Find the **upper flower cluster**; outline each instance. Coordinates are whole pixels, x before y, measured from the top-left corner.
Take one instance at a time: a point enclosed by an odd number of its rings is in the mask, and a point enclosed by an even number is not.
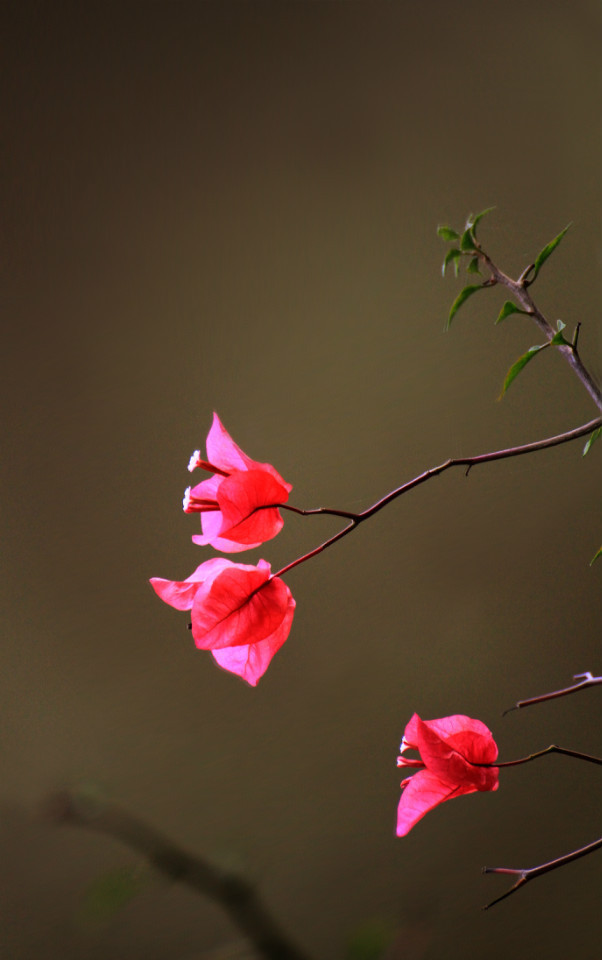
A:
[[[219,419],[216,412],[206,441],[207,459],[202,459],[200,451],[195,451],[189,462],[189,471],[199,468],[212,472],[213,476],[186,490],[183,502],[185,513],[200,512],[203,534],[192,536],[193,541],[200,545],[210,545],[223,552],[238,552],[256,547],[277,535],[284,523],[277,506],[286,502],[292,487],[280,475],[271,464],[257,462],[248,457],[231,438]]]
[[[497,767],[479,765],[492,763],[497,759],[498,749],[490,730],[480,721],[460,714],[424,722],[415,712],[406,727],[400,748],[401,755],[409,748],[418,751],[421,759],[410,759],[399,755],[397,762],[398,767],[417,767],[419,772],[401,782],[402,793],[398,808],[397,836],[405,836],[428,811],[447,800],[472,792],[497,790],[499,774]]]
[[[151,584],[161,600],[180,610],[190,610],[192,634],[198,648],[211,651],[214,658],[221,667],[240,676],[254,687],[277,651],[289,636],[296,604],[288,587],[279,577],[272,575],[270,565],[261,559],[256,566],[236,563],[224,558],[215,558],[202,563],[184,582],[152,577]],[[272,465],[253,461],[236,445],[215,413],[206,443],[207,459],[203,459],[199,450],[191,457],[188,469],[202,468],[214,475],[186,491],[183,504],[185,512],[200,512],[203,534],[192,536],[193,542],[231,553],[253,548],[276,536],[284,524],[278,507],[286,502],[292,486],[284,481]]]

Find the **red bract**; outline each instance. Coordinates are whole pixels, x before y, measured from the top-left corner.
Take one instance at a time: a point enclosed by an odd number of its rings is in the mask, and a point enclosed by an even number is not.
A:
[[[151,579],[151,584],[160,598],[178,610],[191,610],[192,632],[197,647],[211,651],[218,664],[225,669],[238,675],[254,687],[266,670],[272,658],[288,637],[293,619],[295,602],[287,585],[280,578],[271,576],[270,565],[261,559],[256,566],[234,563],[224,558],[216,558],[202,563],[186,581],[179,582],[156,578]]]
[[[284,481],[272,465],[253,461],[235,444],[214,412],[213,422],[206,440],[207,460],[202,459],[198,450],[190,458],[189,471],[199,467],[213,473],[212,477],[186,490],[183,503],[184,511],[201,513],[202,535],[192,536],[193,542],[202,545],[209,545],[224,552],[237,552],[255,547],[274,537],[284,524],[277,506],[286,502],[292,486]]]
[[[408,749],[418,750],[421,758],[413,760],[400,756],[397,761],[398,767],[417,767],[419,772],[401,782],[402,793],[398,808],[397,836],[405,836],[427,812],[446,800],[472,792],[498,789],[499,768],[474,766],[474,764],[491,763],[497,759],[498,749],[490,730],[480,721],[459,714],[425,722],[415,713],[406,727],[400,749],[401,754]]]

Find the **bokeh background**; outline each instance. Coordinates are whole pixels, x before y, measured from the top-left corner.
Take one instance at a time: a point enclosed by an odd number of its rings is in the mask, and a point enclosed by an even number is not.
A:
[[[362,509],[394,487],[449,456],[473,454],[562,432],[595,417],[594,406],[559,355],[543,354],[524,371],[501,404],[495,401],[509,364],[541,337],[524,317],[493,326],[504,295],[496,290],[474,296],[445,335],[444,320],[460,285],[439,275],[445,248],[434,232],[438,222],[461,226],[467,213],[496,204],[480,235],[499,265],[516,276],[569,220],[575,224],[537,281],[536,298],[551,320],[582,321],[581,351],[594,374],[600,376],[600,8],[596,2],[230,2],[8,3],[4,9],[4,128],[8,147],[4,193],[5,302],[0,385],[5,413],[2,444],[2,620],[1,955],[7,959],[188,960],[245,951],[221,908],[148,872],[128,847],[91,833],[55,826],[43,813],[45,799],[59,788],[81,784],[117,801],[185,846],[253,879],[293,940],[315,958],[371,957],[381,943],[397,958],[594,958],[600,941],[600,853],[548,875],[486,914],[479,908],[507,887],[506,878],[480,876],[482,865],[532,866],[586,843],[599,834],[599,774],[595,767],[554,756],[503,774],[500,790],[439,807],[401,841],[394,836],[400,776],[394,764],[403,727],[415,709],[426,718],[466,712],[490,725],[506,760],[554,743],[600,753],[600,699],[596,690],[501,717],[514,700],[568,684],[574,672],[599,668],[601,566],[588,567],[601,538],[599,449],[583,460],[581,442],[463,474],[451,471],[401,499],[326,553],[288,575],[298,608],[290,637],[255,690],[223,671],[194,646],[183,615],[160,603],[146,581],[152,576],[182,579],[213,552],[190,543],[198,521],[180,510],[189,453],[203,444],[214,410],[251,457],[272,462],[294,487],[293,504]],[[339,528],[332,519],[289,516],[278,539],[237,559],[283,565]],[[141,891],[118,911],[97,901],[104,877],[140,870]]]

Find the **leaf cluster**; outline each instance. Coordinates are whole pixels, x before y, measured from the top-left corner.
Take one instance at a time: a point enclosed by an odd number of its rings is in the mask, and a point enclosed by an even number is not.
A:
[[[536,280],[543,266],[558,246],[570,228],[570,223],[540,250],[533,263],[524,270],[519,279],[514,281],[500,272],[482,248],[477,238],[477,224],[495,208],[490,207],[475,215],[469,214],[462,231],[458,231],[447,225],[438,225],[437,235],[446,243],[451,245],[445,256],[442,266],[442,273],[444,277],[449,266],[453,265],[454,274],[458,278],[460,263],[464,259],[467,275],[481,274],[480,267],[486,266],[491,275],[479,283],[471,282],[463,287],[452,303],[446,323],[448,331],[457,312],[476,292],[501,283],[512,293],[516,294],[516,300],[505,300],[495,321],[496,326],[513,314],[528,315],[538,313],[526,291]],[[575,353],[579,324],[571,342],[563,335],[566,325],[558,319],[555,333],[551,333],[545,343],[533,345],[512,364],[505,377],[498,399],[502,399],[510,386],[527,365],[544,349],[551,346],[567,347]],[[602,427],[592,432],[583,450],[584,457],[602,433]],[[602,546],[591,560],[592,564],[602,556]]]
[[[445,242],[454,244],[446,254],[442,266],[442,273],[444,277],[449,264],[453,264],[455,275],[458,276],[460,260],[464,257],[469,257],[466,269],[467,274],[480,274],[479,266],[484,263],[491,268],[491,262],[477,241],[476,228],[481,219],[495,208],[491,207],[484,210],[475,216],[470,214],[461,233],[446,225],[440,225],[437,229],[437,233]],[[503,397],[510,385],[534,356],[547,346],[573,346],[562,334],[565,324],[559,320],[556,333],[546,343],[530,347],[510,368],[505,378],[499,398]],[[520,281],[516,282],[515,287],[523,290],[535,280],[543,265],[556,248],[570,227],[570,223],[551,241],[541,250],[534,262],[523,274]],[[474,293],[492,286],[498,281],[493,273],[491,277],[479,283],[465,285],[453,302],[447,319],[446,330],[449,328],[457,312]],[[513,314],[527,315],[527,311],[512,300],[506,300],[503,305],[495,321],[496,325]]]
[[[437,229],[438,236],[445,241],[456,245],[449,250],[442,265],[442,274],[444,277],[449,263],[453,263],[455,276],[458,276],[460,259],[464,256],[468,256],[467,273],[480,274],[479,263],[479,247],[476,234],[476,228],[481,219],[495,208],[491,207],[484,210],[477,215],[469,214],[462,232],[458,232],[446,225],[439,225]]]

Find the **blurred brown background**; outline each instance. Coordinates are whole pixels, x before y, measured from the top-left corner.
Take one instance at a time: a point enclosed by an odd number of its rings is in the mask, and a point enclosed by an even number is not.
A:
[[[583,460],[582,442],[471,472],[450,472],[398,501],[327,553],[288,575],[298,606],[291,636],[256,690],[221,670],[192,644],[185,617],[159,602],[147,584],[149,576],[183,578],[212,553],[189,542],[198,522],[179,509],[189,454],[204,442],[214,409],[249,456],[271,462],[294,487],[293,504],[361,509],[403,481],[447,458],[529,441],[576,426],[595,416],[595,408],[560,357],[545,353],[526,369],[501,404],[495,401],[508,366],[540,336],[524,317],[492,324],[505,296],[496,290],[472,298],[446,336],[443,322],[460,285],[439,275],[444,248],[434,227],[496,204],[480,235],[501,266],[516,275],[569,220],[575,224],[537,282],[536,299],[552,320],[582,321],[581,354],[600,376],[600,8],[596,2],[282,2],[11,3],[4,6],[5,317],[0,385],[6,414],[3,440],[1,954],[2,958],[192,960],[240,940],[218,906],[152,876],[134,901],[105,919],[86,914],[87,893],[97,879],[140,862],[127,848],[102,837],[51,825],[38,815],[43,798],[64,784],[91,783],[186,846],[253,877],[291,936],[316,957],[341,958],[383,935],[399,958],[594,958],[600,941],[600,853],[546,876],[486,914],[479,907],[506,888],[506,879],[479,875],[482,865],[531,866],[588,842],[599,834],[598,769],[558,756],[503,774],[500,791],[441,806],[401,841],[394,837],[400,775],[394,764],[403,727],[415,709],[426,719],[460,711],[489,724],[507,760],[553,743],[600,753],[600,697],[593,691],[500,718],[516,699],[567,684],[575,671],[599,669],[601,567],[587,566],[600,543],[600,447]],[[288,516],[278,539],[237,559],[282,565],[339,528],[331,519]]]

